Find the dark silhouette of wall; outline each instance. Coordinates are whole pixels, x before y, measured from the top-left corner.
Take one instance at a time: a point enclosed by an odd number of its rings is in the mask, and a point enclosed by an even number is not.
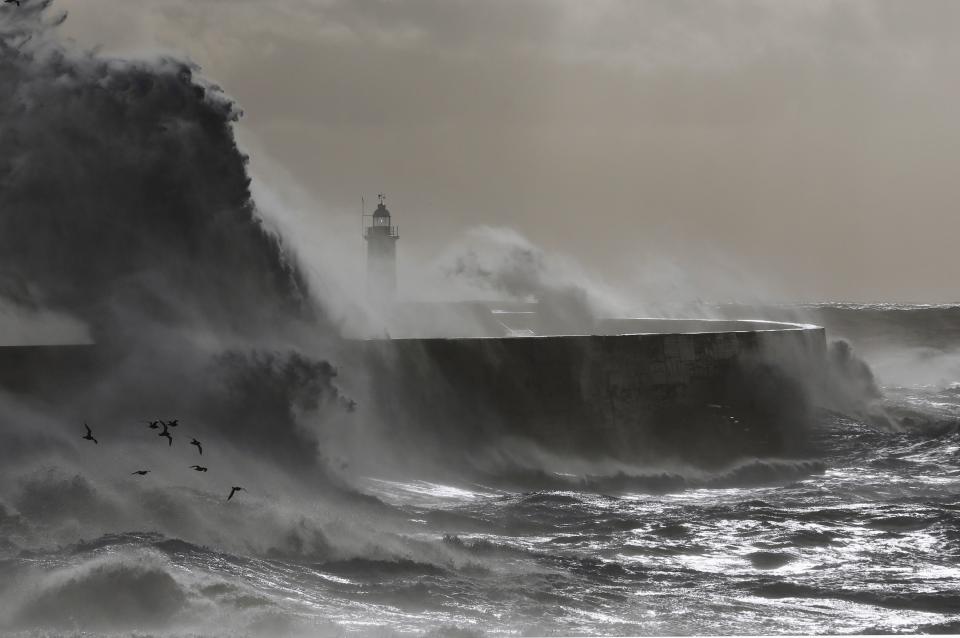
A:
[[[823,376],[826,337],[820,327],[754,322],[708,322],[657,320],[615,320],[598,323],[599,335],[508,338],[371,340],[361,344],[376,392],[372,404],[386,420],[405,421],[403,429],[419,429],[441,447],[448,438],[483,444],[504,436],[526,438],[555,450],[632,459],[669,456],[710,465],[752,455],[787,455],[801,452],[813,405]],[[662,333],[672,326],[684,332]]]

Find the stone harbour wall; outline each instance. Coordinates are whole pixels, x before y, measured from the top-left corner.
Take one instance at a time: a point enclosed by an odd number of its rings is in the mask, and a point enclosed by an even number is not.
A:
[[[457,437],[472,437],[479,444],[502,437],[522,437],[553,449],[630,458],[669,455],[714,464],[750,454],[786,454],[800,444],[823,373],[826,346],[823,329],[813,326],[751,322],[628,319],[600,322],[597,335],[459,339],[406,339],[363,341],[362,346],[376,395],[372,402],[383,417],[435,429],[437,437],[447,436],[446,428],[454,428]],[[684,332],[664,332],[672,327]]]

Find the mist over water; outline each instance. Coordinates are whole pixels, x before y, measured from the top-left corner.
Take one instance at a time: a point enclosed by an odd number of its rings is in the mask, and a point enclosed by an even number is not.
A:
[[[452,423],[416,423],[376,417],[377,389],[344,337],[353,311],[370,327],[382,319],[310,277],[278,229],[261,219],[232,126],[240,115],[239,106],[190,65],[171,58],[131,61],[76,50],[58,39],[56,9],[46,0],[0,14],[0,324],[10,343],[99,343],[96,373],[60,380],[49,400],[3,391],[0,398],[0,632],[149,632],[161,635],[387,635],[756,633],[950,630],[960,619],[957,560],[958,418],[956,308],[753,308],[750,317],[821,321],[853,346],[832,344],[832,393],[802,451],[782,457],[746,458],[718,469],[672,461],[645,462],[545,448],[516,437],[489,438],[481,446]],[[535,299],[561,330],[578,331],[586,324],[656,300],[626,302],[565,259],[550,255],[510,229],[481,228],[441,255],[435,269],[453,296],[480,293],[524,303]],[[147,427],[147,420],[179,418],[172,446]],[[81,440],[86,420],[100,443]],[[203,456],[187,443],[193,436],[203,442]],[[234,484],[248,490],[225,501]],[[703,310],[716,318],[732,309]]]
[[[30,2],[16,12],[5,9],[0,26],[0,260],[5,345],[99,342],[96,378],[65,379],[50,402],[4,393],[0,400],[5,445],[0,453],[0,523],[5,560],[0,624],[5,628],[164,629],[183,613],[188,596],[156,547],[61,563],[61,571],[10,558],[139,530],[257,556],[295,557],[336,555],[317,521],[318,499],[342,500],[349,489],[330,475],[320,444],[319,423],[334,428],[351,405],[336,385],[337,369],[322,356],[336,336],[282,238],[266,229],[250,196],[246,159],[236,146],[231,126],[241,112],[221,90],[199,79],[195,67],[170,58],[131,62],[75,50],[58,42],[56,28],[62,19],[47,2]],[[181,420],[175,448],[145,425],[156,418]],[[249,485],[253,504],[225,509],[222,503],[231,485]],[[78,438],[86,420],[101,442],[95,446]],[[211,482],[187,467],[198,461],[211,467]],[[137,484],[128,477],[142,467],[152,471]],[[206,447],[203,458],[187,442],[198,437]],[[363,533],[351,528],[347,545],[358,543]],[[295,506],[298,497],[309,498],[306,508]]]
[[[5,298],[72,313],[115,338],[130,322],[209,326],[250,333],[277,319],[312,315],[304,278],[277,236],[264,231],[250,196],[246,159],[236,146],[231,125],[241,112],[217,87],[199,80],[192,65],[168,58],[142,62],[106,58],[63,48],[55,41],[55,17],[47,2],[31,2],[19,11],[4,12],[1,114],[3,118],[0,205],[4,210],[0,250]]]

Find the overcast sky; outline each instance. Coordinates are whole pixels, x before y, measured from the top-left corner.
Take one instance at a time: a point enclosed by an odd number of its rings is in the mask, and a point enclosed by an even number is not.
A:
[[[619,285],[659,280],[662,293],[680,279],[705,297],[756,284],[783,298],[924,301],[957,301],[960,225],[960,1],[694,0],[469,0],[59,0],[71,15],[62,29],[83,45],[102,44],[106,53],[149,55],[163,51],[190,58],[242,105],[241,135],[255,161],[279,165],[312,197],[319,219],[343,219],[358,212],[360,196],[384,190],[401,230],[400,252],[408,259],[435,251],[476,224],[511,226],[548,250],[570,255],[599,277]]]

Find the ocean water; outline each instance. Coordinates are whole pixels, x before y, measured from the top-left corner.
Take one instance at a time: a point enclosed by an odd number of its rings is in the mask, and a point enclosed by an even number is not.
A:
[[[950,326],[960,326],[960,309],[822,307],[800,309],[851,340],[868,363],[874,363],[892,429],[823,410],[818,413],[811,449],[803,458],[749,459],[709,474],[689,468],[622,467],[609,475],[544,474],[536,485],[488,480],[450,470],[442,481],[415,470],[343,474],[334,489],[311,491],[311,481],[329,482],[330,476],[302,475],[305,489],[291,497],[262,465],[233,477],[249,488],[228,504],[222,492],[192,478],[135,482],[83,464],[70,456],[89,452],[78,444],[60,448],[32,470],[5,471],[0,506],[0,621],[5,632],[29,634],[90,631],[104,634],[313,636],[474,635],[606,635],[960,632],[960,382]]]

